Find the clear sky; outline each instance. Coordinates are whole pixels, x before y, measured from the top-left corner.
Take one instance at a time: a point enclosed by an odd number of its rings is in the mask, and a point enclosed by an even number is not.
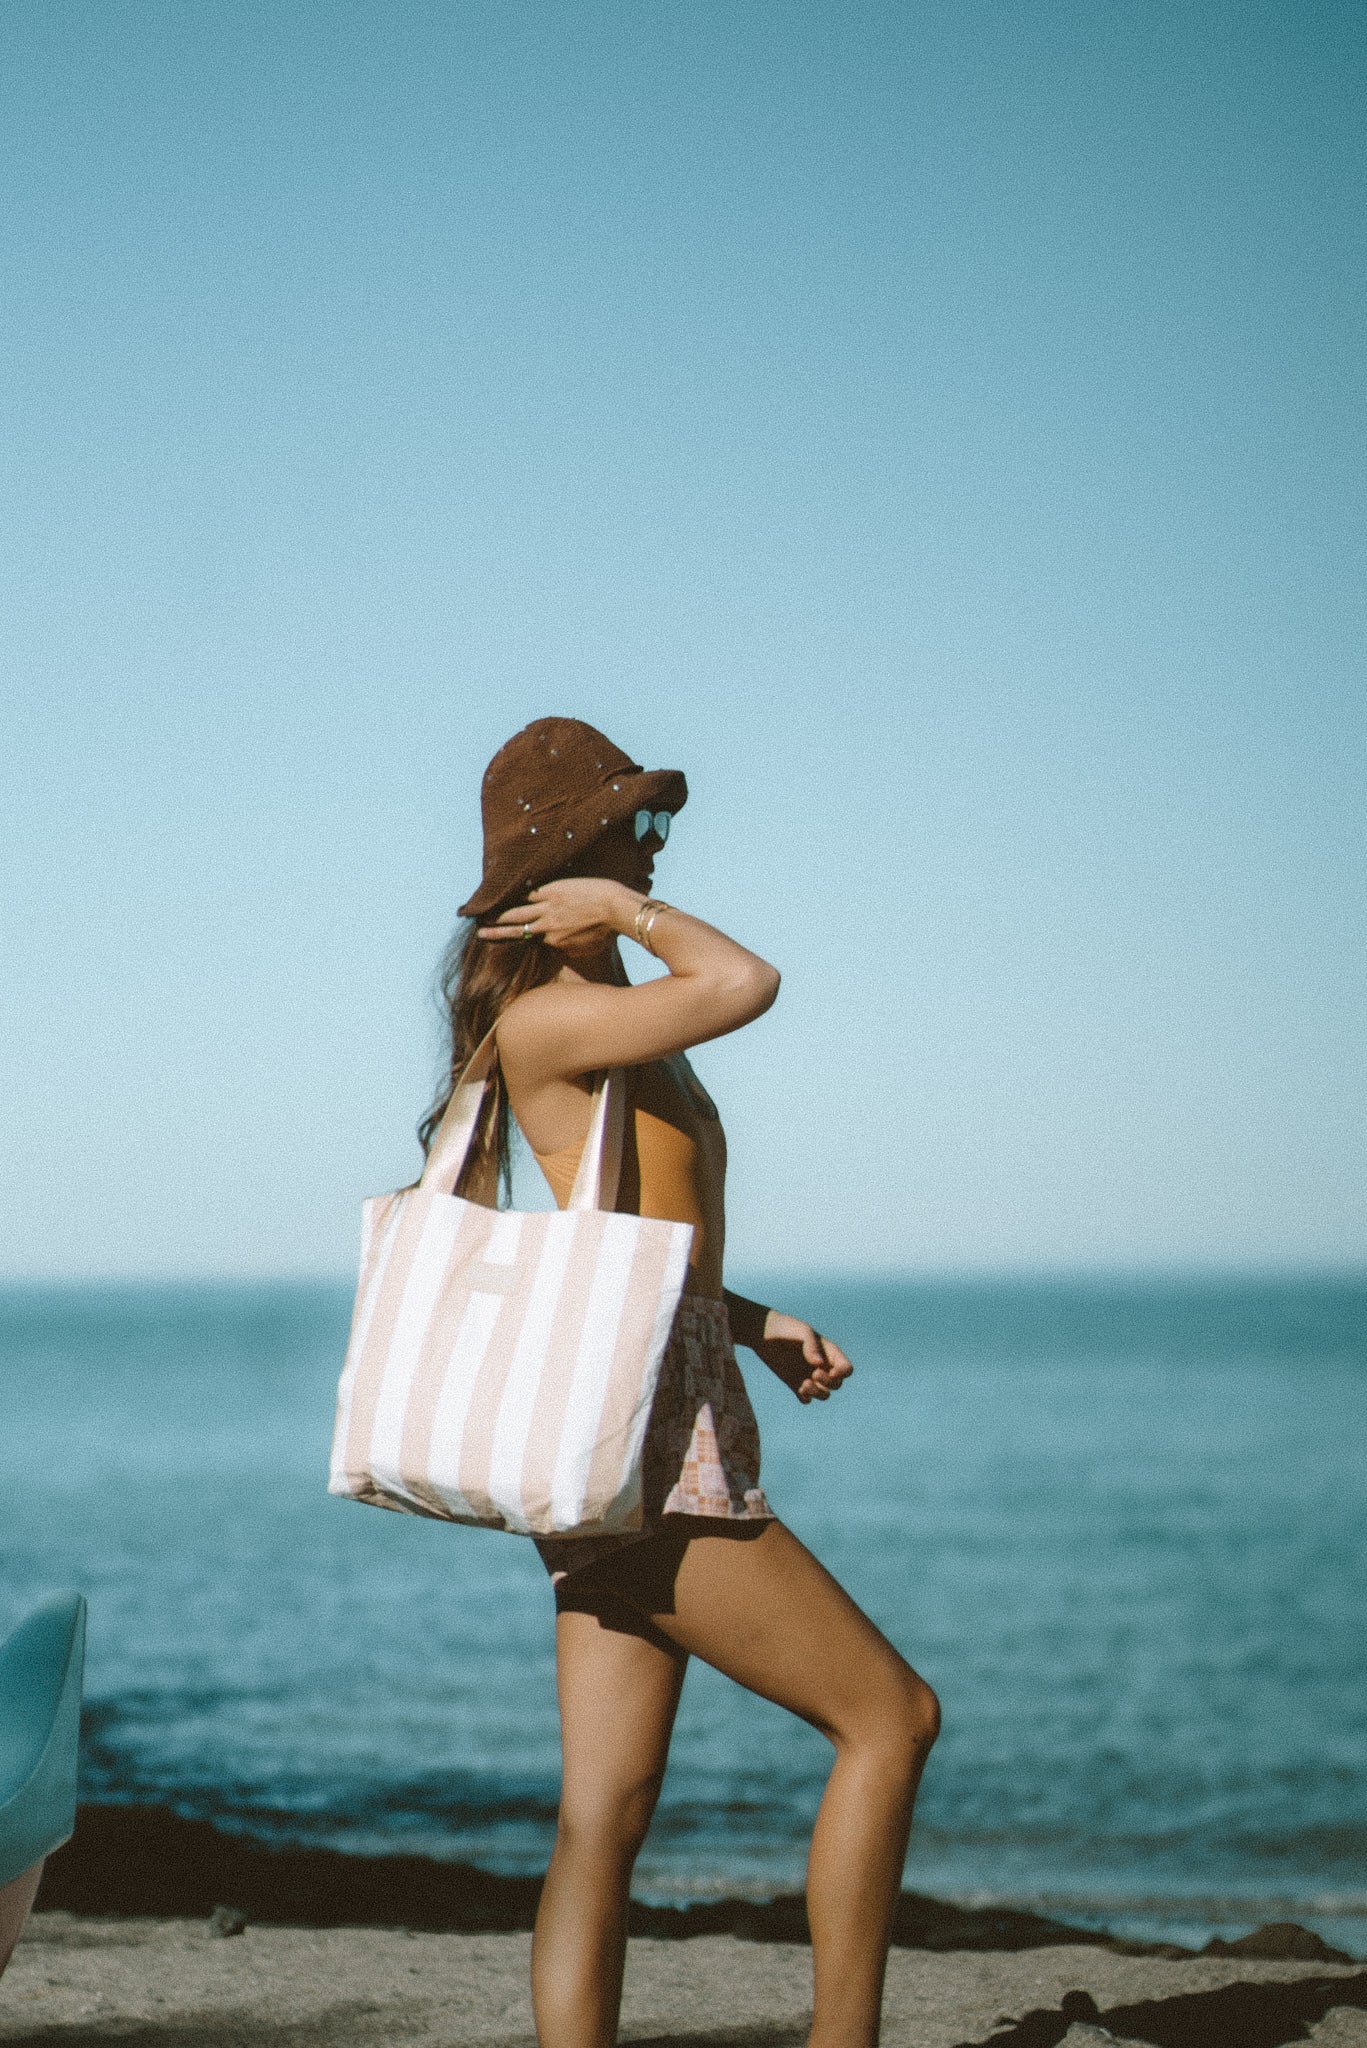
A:
[[[939,1271],[1361,1264],[1367,1196],[1363,859],[1367,16],[1360,5],[1217,0],[858,2],[508,0],[504,3],[9,0],[0,17],[0,557],[0,1273],[18,1276],[344,1273],[354,1258],[359,1197],[409,1179],[437,1050],[430,972],[479,864],[478,777],[496,744],[534,715],[583,715],[648,764],[683,766],[693,794],[657,871],[658,890],[724,925],[783,968],[780,1005],[755,1028],[698,1055],[732,1135],[731,1242],[737,1266]]]

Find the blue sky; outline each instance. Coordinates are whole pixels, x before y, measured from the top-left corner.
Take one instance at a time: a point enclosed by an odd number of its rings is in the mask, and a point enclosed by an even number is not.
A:
[[[744,1266],[994,1271],[1361,1263],[1367,1191],[1364,1101],[1364,346],[1366,17],[1349,5],[689,5],[12,5],[0,25],[3,410],[0,817],[0,1272],[17,1276],[345,1272],[361,1195],[407,1180],[437,1052],[430,972],[478,864],[477,784],[488,754],[520,723],[553,710],[588,717],[647,763],[684,766],[693,789],[656,880],[783,968],[781,1003],[759,1026],[698,1056],[732,1135],[731,1251]]]

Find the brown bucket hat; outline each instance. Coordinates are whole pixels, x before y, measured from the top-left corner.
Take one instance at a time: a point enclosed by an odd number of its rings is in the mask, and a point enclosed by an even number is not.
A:
[[[677,812],[687,800],[686,777],[678,770],[645,771],[596,729],[575,718],[543,718],[530,723],[496,753],[485,772],[481,790],[484,848],[482,882],[460,909],[460,916],[482,916],[507,904],[563,867],[612,825],[643,809]]]

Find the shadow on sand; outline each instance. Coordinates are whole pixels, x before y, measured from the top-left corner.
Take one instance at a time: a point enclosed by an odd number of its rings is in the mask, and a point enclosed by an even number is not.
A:
[[[1288,1982],[1239,1982],[1215,1989],[1100,2009],[1086,1991],[1068,1992],[1058,2008],[1033,2010],[977,2042],[960,2044],[960,2048],[1056,2048],[1076,2021],[1103,2027],[1123,2042],[1144,2042],[1158,2048],[1275,2048],[1309,2039],[1309,2027],[1337,2006],[1367,2011],[1367,1970],[1347,1977],[1303,1978]]]

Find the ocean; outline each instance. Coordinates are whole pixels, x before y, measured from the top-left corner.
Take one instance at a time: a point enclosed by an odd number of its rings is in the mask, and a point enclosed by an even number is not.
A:
[[[770,1500],[941,1693],[946,1723],[923,1786],[906,1885],[968,1904],[1010,1902],[1137,1937],[1194,1942],[1289,1918],[1362,1955],[1367,1938],[1367,1280],[907,1284],[814,1279],[752,1284],[841,1340],[858,1370],[836,1400],[804,1409],[746,1353],[741,1356],[761,1423]],[[0,1293],[0,1372],[7,1447],[0,1629],[49,1588],[75,1586],[91,1602],[83,1797],[96,1802],[155,1802],[267,1840],[431,1854],[515,1874],[542,1869],[552,1840],[558,1784],[551,1599],[543,1568],[525,1540],[376,1512],[326,1496],[327,1447],[349,1309],[346,1287],[317,1285],[9,1289]],[[688,1678],[660,1809],[639,1865],[637,1895],[660,1903],[796,1889],[829,1752],[819,1735],[698,1666]]]

